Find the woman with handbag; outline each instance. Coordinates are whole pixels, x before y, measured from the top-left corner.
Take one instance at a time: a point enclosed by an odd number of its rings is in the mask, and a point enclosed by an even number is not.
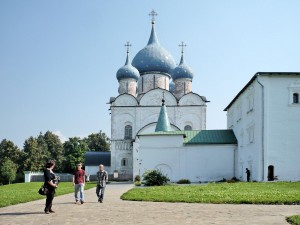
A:
[[[55,175],[52,170],[55,166],[55,160],[49,160],[46,165],[46,167],[44,171],[44,181],[45,179],[44,188],[45,186],[48,190],[46,201],[45,209],[44,210],[46,214],[53,213],[55,212],[52,209],[52,202],[54,198],[55,190],[56,187],[57,189],[57,185],[55,182]]]

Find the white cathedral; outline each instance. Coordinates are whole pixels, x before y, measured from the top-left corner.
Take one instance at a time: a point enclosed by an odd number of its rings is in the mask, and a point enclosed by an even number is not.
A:
[[[110,163],[107,168],[110,174],[117,173],[120,179],[132,179],[150,169],[161,169],[173,182],[182,179],[188,179],[193,182],[216,181],[235,177],[241,180],[246,180],[245,168],[249,168],[251,172],[251,180],[262,181],[282,180],[295,181],[300,180],[300,73],[257,73],[253,77],[229,104],[226,108],[228,124],[226,130],[206,130],[206,108],[209,101],[203,96],[192,91],[192,82],[194,74],[184,61],[184,43],[181,44],[182,49],[180,62],[177,66],[171,54],[160,45],[155,30],[155,12],[152,10],[152,28],[149,40],[146,46],[137,53],[131,62],[129,55],[129,43],[127,43],[127,56],[125,65],[118,70],[116,76],[119,83],[118,96],[110,98],[111,122],[111,146]]]

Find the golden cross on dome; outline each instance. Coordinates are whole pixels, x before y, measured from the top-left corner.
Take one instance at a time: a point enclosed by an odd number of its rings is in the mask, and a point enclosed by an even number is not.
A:
[[[152,23],[156,22],[155,21],[155,16],[159,15],[153,10],[149,13],[149,16],[152,16]]]
[[[179,47],[181,47],[181,52],[183,55],[184,51],[184,47],[188,46],[182,41],[180,45],[179,43]]]

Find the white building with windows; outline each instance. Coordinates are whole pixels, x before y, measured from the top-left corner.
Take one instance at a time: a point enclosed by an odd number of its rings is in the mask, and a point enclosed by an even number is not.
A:
[[[282,73],[278,72],[268,73],[259,73],[255,74],[252,78],[230,103],[225,109],[227,112],[227,124],[228,128],[233,130],[238,141],[238,146],[235,157],[235,173],[237,178],[245,180],[245,168],[249,168],[251,172],[252,180],[263,181],[278,179],[278,180],[295,181],[300,180],[300,102],[299,98],[300,94],[300,73]]]
[[[177,67],[171,54],[160,45],[155,30],[155,22],[153,17],[151,34],[147,45],[137,53],[131,62],[129,55],[129,43],[127,43],[127,56],[125,65],[118,70],[116,76],[119,83],[118,96],[110,98],[111,122],[111,154],[110,173],[118,173],[119,179],[132,179],[137,175],[141,175],[148,169],[161,169],[174,181],[181,179],[189,179],[193,182],[237,178],[241,180],[246,180],[245,169],[249,168],[251,172],[251,180],[261,181],[274,180],[296,181],[300,179],[300,105],[299,101],[300,89],[300,73],[257,73],[252,78],[223,111],[227,111],[227,130],[206,130],[206,113],[207,101],[205,97],[192,91],[193,71],[185,64],[183,51],[184,43],[182,43],[181,59]]]

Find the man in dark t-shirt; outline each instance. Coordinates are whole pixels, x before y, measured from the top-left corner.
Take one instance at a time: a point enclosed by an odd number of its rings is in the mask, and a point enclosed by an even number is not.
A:
[[[75,195],[74,193],[75,199],[75,203],[78,204],[83,204],[84,202],[84,194],[85,176],[85,172],[82,168],[82,164],[80,163],[79,162],[76,166],[76,169],[73,176],[73,184],[75,187]],[[80,197],[79,195],[80,192]]]

